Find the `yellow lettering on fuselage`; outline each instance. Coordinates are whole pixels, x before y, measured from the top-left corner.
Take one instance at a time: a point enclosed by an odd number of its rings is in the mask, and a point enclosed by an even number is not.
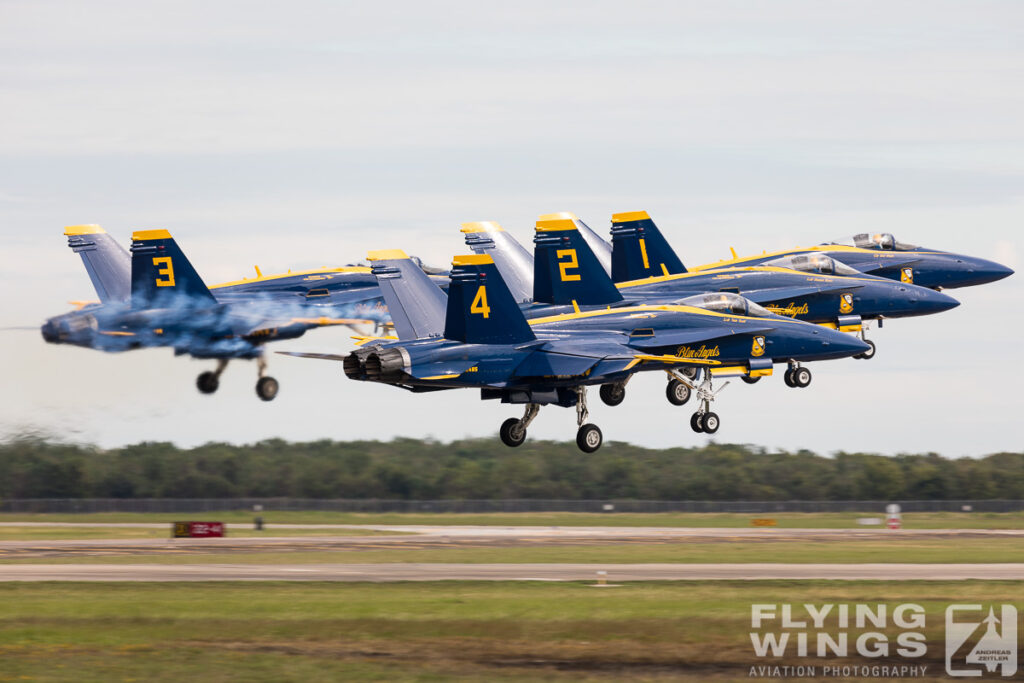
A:
[[[720,356],[720,350],[718,345],[709,348],[702,344],[699,348],[695,348],[688,346],[680,346],[675,355],[681,358],[690,358],[703,359],[714,358]]]

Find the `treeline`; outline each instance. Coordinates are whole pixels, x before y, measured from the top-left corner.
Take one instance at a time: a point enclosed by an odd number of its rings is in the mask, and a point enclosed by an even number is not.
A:
[[[591,455],[582,455],[573,445],[532,440],[514,451],[493,440],[466,440],[447,443],[414,440],[290,443],[272,439],[247,446],[213,443],[185,450],[168,443],[143,443],[110,450],[33,438],[21,438],[0,444],[0,498],[209,498],[258,497],[426,499],[612,499],[691,500],[867,500],[1024,499],[1024,453],[1000,453],[981,458],[946,459],[935,454],[886,456],[848,452],[826,457],[809,452],[772,452],[748,446],[713,443],[703,447],[654,450],[618,443]]]

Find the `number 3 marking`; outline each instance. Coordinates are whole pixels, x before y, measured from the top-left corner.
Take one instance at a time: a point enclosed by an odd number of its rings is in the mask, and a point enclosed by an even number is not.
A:
[[[172,259],[169,257],[155,257],[151,260],[154,266],[159,266],[164,265],[164,268],[158,268],[157,273],[160,277],[155,280],[156,286],[161,287],[174,287],[175,283]]]
[[[485,319],[489,318],[490,309],[488,305],[485,285],[481,285],[478,289],[470,307],[470,312],[476,314],[482,314]]]
[[[578,268],[578,264],[577,253],[575,249],[557,250],[556,255],[559,260],[566,256],[568,257],[566,261],[559,261],[559,266],[561,281],[565,282],[570,281],[580,281],[582,277],[578,274],[571,275],[567,274],[567,270]]]

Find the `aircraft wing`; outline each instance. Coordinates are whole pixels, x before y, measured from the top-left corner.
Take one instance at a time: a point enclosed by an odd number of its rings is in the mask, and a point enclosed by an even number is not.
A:
[[[745,290],[740,293],[744,297],[759,304],[787,299],[794,299],[807,296],[833,292],[846,292],[861,288],[864,286],[851,281],[849,285],[831,285],[823,287],[807,286],[803,287],[771,288],[756,290]]]
[[[603,341],[588,341],[569,339],[546,342],[531,354],[516,368],[515,375],[521,377],[546,376],[578,376],[590,372],[606,373],[629,367],[634,361],[632,352],[622,344]]]
[[[704,342],[736,334],[763,334],[771,331],[775,328],[768,326],[739,326],[718,325],[690,330],[673,330],[659,331],[653,336],[630,338],[629,347],[639,350]]]

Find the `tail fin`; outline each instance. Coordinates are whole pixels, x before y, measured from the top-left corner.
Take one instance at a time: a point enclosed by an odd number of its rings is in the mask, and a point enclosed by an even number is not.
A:
[[[444,336],[449,339],[470,343],[510,344],[532,340],[536,338],[494,263],[490,255],[455,256],[450,276]]]
[[[534,263],[534,300],[539,303],[584,305],[614,303],[622,300],[622,296],[577,227],[575,219],[541,217],[536,224]]]
[[[133,232],[131,251],[132,264],[131,283],[131,300],[133,308],[143,308],[188,303],[216,303],[216,300],[167,230],[147,230]]]
[[[606,274],[611,275],[612,253],[611,245],[581,220],[572,212],[560,212],[540,216],[538,220],[543,221],[567,219],[572,221],[584,240],[593,252]]]
[[[462,224],[461,232],[465,234],[465,243],[477,254],[487,254],[491,255],[501,275],[516,301],[523,303],[531,301],[533,292],[533,259],[529,252],[497,223],[488,221]]]
[[[445,314],[447,303],[447,296],[413,260],[401,250],[369,251],[368,258],[372,267],[371,273],[376,277],[399,339],[407,340],[442,336],[444,329]]]
[[[65,227],[64,234],[68,239],[68,245],[74,252],[79,254],[100,300],[104,303],[126,302],[130,299],[131,267],[131,259],[127,251],[98,225],[77,225]]]
[[[681,261],[645,210],[625,213],[614,214],[612,218],[612,278],[616,283],[656,276],[678,274],[687,272]]]

